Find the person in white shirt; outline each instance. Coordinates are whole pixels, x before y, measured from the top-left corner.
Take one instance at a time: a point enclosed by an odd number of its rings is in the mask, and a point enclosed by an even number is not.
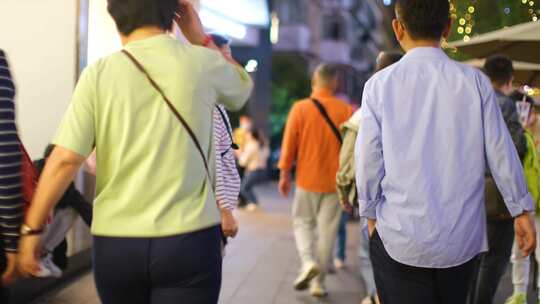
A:
[[[361,111],[361,120],[355,151],[356,173],[360,216],[368,219],[370,231],[370,254],[374,269],[375,281],[381,302],[385,304],[465,303],[479,253],[487,252],[486,215],[484,200],[484,177],[488,166],[511,214],[515,219],[516,238],[521,249],[527,256],[535,247],[536,240],[534,224],[529,214],[534,211],[534,204],[526,186],[521,163],[504,120],[490,81],[482,72],[472,67],[452,61],[441,49],[441,39],[449,35],[451,28],[448,0],[396,0],[396,18],[393,22],[394,33],[407,54],[397,63],[375,74],[365,85]]]
[[[269,148],[260,134],[257,130],[253,129],[247,133],[245,146],[239,157],[239,163],[241,166],[246,168],[245,177],[242,183],[240,195],[248,202],[246,209],[250,211],[255,211],[258,207],[258,200],[256,195],[253,190],[254,186],[263,182],[266,178],[267,172],[266,172],[269,155]]]

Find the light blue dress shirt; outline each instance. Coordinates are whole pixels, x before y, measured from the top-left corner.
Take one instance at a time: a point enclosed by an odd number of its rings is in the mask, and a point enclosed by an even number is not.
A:
[[[522,167],[517,153],[500,111],[495,93],[489,80],[481,71],[450,59],[440,48],[414,48],[399,62],[374,75],[366,84],[363,96],[361,121],[355,150],[356,176],[361,216],[376,219],[378,232],[390,257],[403,264],[427,268],[447,268],[464,264],[482,252],[487,251],[486,220],[484,200],[484,176],[488,165],[512,216],[534,210],[534,204],[526,186]]]

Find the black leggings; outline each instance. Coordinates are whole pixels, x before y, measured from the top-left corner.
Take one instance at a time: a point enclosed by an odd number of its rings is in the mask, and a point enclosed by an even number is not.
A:
[[[170,237],[156,238],[132,238],[94,237],[93,254],[95,279],[98,293],[103,304],[116,304],[120,303],[141,304],[217,304],[221,286],[222,264],[220,230],[217,226],[204,230]]]

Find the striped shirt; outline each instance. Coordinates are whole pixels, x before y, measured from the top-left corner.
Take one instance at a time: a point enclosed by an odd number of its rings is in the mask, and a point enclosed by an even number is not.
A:
[[[222,210],[233,210],[237,205],[240,189],[241,180],[237,168],[232,147],[231,128],[230,122],[224,107],[218,104],[214,109],[213,113],[214,127],[214,141],[216,157],[215,174],[216,198]]]
[[[5,252],[16,252],[18,246],[19,232],[23,219],[23,206],[21,184],[21,162],[22,158],[20,149],[15,120],[15,107],[14,103],[15,89],[4,52],[0,49],[0,232],[2,248]]]

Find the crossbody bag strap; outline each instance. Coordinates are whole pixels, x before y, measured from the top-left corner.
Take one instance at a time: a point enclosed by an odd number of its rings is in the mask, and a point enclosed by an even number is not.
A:
[[[230,124],[224,113],[221,108],[217,105],[215,106],[218,111],[225,126],[227,132],[229,136],[231,141],[231,145],[230,149],[237,150],[239,149],[239,147],[234,141],[233,134],[232,136],[232,131],[230,128]],[[226,154],[229,149],[227,149],[227,151],[223,152],[221,156],[223,157]]]
[[[203,161],[206,172],[210,181],[212,180],[207,160],[205,156],[202,148],[195,134],[186,121],[182,116],[176,109],[172,103],[165,94],[161,88],[151,77],[139,61],[130,53],[126,50],[122,50],[122,51],[146,77],[149,81],[152,86],[156,89],[163,98],[163,99],[172,112],[188,133],[195,145]]]
[[[331,119],[323,105],[317,99],[313,98],[311,98],[312,101],[319,111],[325,120],[332,130],[334,134],[338,140],[340,144],[343,144],[343,139],[342,139],[340,131]]]

